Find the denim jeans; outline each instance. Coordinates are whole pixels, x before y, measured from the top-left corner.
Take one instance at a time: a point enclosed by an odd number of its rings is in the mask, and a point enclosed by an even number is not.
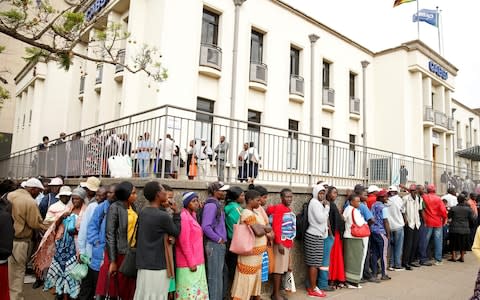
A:
[[[394,230],[391,231],[391,235],[390,242],[391,247],[390,266],[398,268],[402,268],[403,241],[404,243],[404,227]]]
[[[148,171],[149,159],[138,159],[139,169],[139,176],[142,177],[147,177],[148,173]]]
[[[433,234],[434,250],[434,256],[435,260],[439,262],[442,261],[442,243],[443,227],[425,227],[426,233],[426,237],[424,243],[422,243],[421,248],[421,261],[422,263],[427,261],[428,259],[427,251],[429,242]]]
[[[324,248],[323,253],[322,266],[319,271],[317,279],[317,287],[321,288],[325,288],[328,287],[329,268],[330,260],[330,255],[331,249],[333,245],[333,241],[334,241],[332,236],[328,236],[328,237],[324,239]]]
[[[378,262],[380,259],[381,271],[382,276],[386,275],[386,256],[387,256],[386,252],[388,248],[386,245],[388,241],[387,237],[383,234],[372,232],[370,237],[371,255],[371,263],[372,275],[376,278],[378,271]]]
[[[226,272],[225,264],[226,244],[219,244],[215,242],[208,240],[205,246],[206,257],[207,267],[207,278],[209,295],[209,299],[214,300],[223,300],[226,282],[224,282],[225,277],[224,275]]]

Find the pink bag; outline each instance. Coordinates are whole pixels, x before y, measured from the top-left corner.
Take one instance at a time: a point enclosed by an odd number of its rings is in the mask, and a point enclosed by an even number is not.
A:
[[[249,255],[252,251],[254,246],[255,240],[255,236],[253,230],[248,225],[244,224],[233,224],[233,235],[230,247],[230,251],[236,254],[241,255]]]

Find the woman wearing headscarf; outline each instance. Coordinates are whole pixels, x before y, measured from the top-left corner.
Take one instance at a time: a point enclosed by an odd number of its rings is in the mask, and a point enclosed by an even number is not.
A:
[[[167,251],[168,236],[178,237],[180,233],[180,215],[175,202],[170,202],[170,207],[174,213],[171,217],[167,211],[162,209],[168,202],[166,190],[156,181],[152,181],[147,183],[144,188],[144,195],[149,203],[144,207],[139,216],[138,221],[137,247],[136,264],[138,272],[134,299],[142,300],[145,299],[153,299],[164,300],[168,299],[168,295],[170,284],[170,279],[173,275],[173,261],[171,261]]]
[[[205,269],[205,260],[203,251],[197,251],[203,248],[203,232],[201,226],[197,221],[196,214],[199,208],[199,198],[197,194],[193,192],[187,192],[183,194],[183,208],[181,212],[181,229],[180,234],[176,243],[176,299],[208,299],[208,288]]]
[[[332,234],[334,235],[334,239],[330,254],[329,280],[331,281],[333,288],[342,288],[346,287],[345,282],[346,280],[345,275],[343,251],[343,244],[342,239],[345,228],[345,223],[343,217],[340,213],[338,207],[335,202],[338,195],[336,187],[330,186],[327,189],[326,198],[330,203],[329,220]]]
[[[130,300],[134,298],[136,278],[127,277],[118,271],[124,259],[129,247],[135,245],[134,232],[138,216],[136,212],[135,202],[137,198],[136,190],[132,183],[125,181],[117,185],[115,189],[115,197],[117,200],[110,205],[106,218],[106,255],[104,255],[104,260],[99,272],[96,290],[96,295],[115,297],[119,297],[123,300]]]
[[[57,299],[77,298],[80,291],[80,281],[73,278],[69,273],[77,263],[77,258],[79,253],[76,244],[76,238],[86,206],[84,200],[86,196],[85,190],[81,188],[75,188],[71,195],[71,200],[72,204],[66,212],[62,216],[58,218],[53,226],[56,226],[55,243],[55,252],[52,263],[49,267],[44,285],[44,290],[56,289]]]
[[[225,220],[227,231],[227,249],[231,248],[230,247],[230,243],[232,239],[233,235],[233,226],[239,222],[245,200],[245,195],[243,189],[237,186],[233,186],[227,191],[226,198],[226,204],[224,209],[225,213]],[[233,281],[234,276],[237,262],[237,255],[227,250],[226,257],[226,263],[228,268],[229,286]]]

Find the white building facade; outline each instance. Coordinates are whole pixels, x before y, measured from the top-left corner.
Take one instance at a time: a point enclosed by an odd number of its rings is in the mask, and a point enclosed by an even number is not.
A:
[[[100,1],[104,6],[97,14],[104,14],[103,22],[120,23],[131,35],[128,41],[119,41],[117,48],[128,65],[141,43],[156,46],[162,55],[162,65],[168,69],[168,79],[159,85],[150,81],[143,73],[132,74],[114,65],[98,65],[93,62],[76,60],[68,72],[58,69],[54,61],[26,67],[17,77],[17,103],[12,151],[20,150],[38,144],[44,135],[54,138],[61,132],[73,133],[85,128],[164,105],[173,105],[192,110],[199,110],[232,119],[236,119],[380,149],[443,164],[456,165],[454,160],[459,138],[465,141],[464,132],[459,132],[457,124],[472,123],[470,145],[478,145],[479,114],[452,100],[457,68],[420,41],[413,41],[394,48],[375,53],[279,0],[203,0],[191,0],[187,6],[182,1],[96,0],[91,6]],[[213,145],[217,138],[203,133],[201,128],[195,128],[195,138],[206,138]],[[94,48],[85,43],[78,46],[78,51],[94,55]]]

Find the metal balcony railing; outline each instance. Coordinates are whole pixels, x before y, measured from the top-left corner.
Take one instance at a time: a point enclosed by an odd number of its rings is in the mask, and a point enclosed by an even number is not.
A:
[[[117,62],[118,62],[115,66],[115,73],[118,73],[124,71],[125,57],[125,49],[121,49],[118,51],[117,58]]]
[[[82,75],[80,78],[80,83],[79,94],[84,94],[85,84],[85,75]]]
[[[434,122],[436,126],[440,126],[446,128],[448,127],[448,120],[447,116],[443,112],[435,111],[434,116]]]
[[[250,65],[250,74],[249,78],[251,82],[255,82],[267,85],[267,83],[268,69],[266,64],[255,62],[251,62]]]
[[[300,76],[292,74],[290,76],[290,94],[297,95],[303,97],[304,95],[304,78]]]
[[[222,52],[221,48],[220,48],[215,45],[205,44],[201,44],[200,51],[200,63],[199,61],[200,66],[204,66],[209,67],[216,69],[220,71],[221,70],[222,62]]]
[[[433,108],[429,106],[425,106],[424,111],[424,121],[429,122],[434,122],[434,113]]]
[[[329,105],[333,107],[335,106],[335,90],[331,88],[325,87],[323,88],[323,92],[322,103],[325,105]]]
[[[102,83],[103,75],[103,64],[97,64],[96,71],[96,77],[95,82],[96,84],[100,84]]]
[[[219,135],[224,135],[231,148],[226,156],[225,181],[234,183],[246,179],[238,176],[247,176],[259,168],[255,183],[273,183],[277,185],[310,186],[319,180],[327,181],[336,187],[351,187],[358,183],[387,186],[391,184],[428,182],[436,184],[439,189],[444,189],[442,174],[460,175],[465,174],[472,174],[472,178],[480,178],[479,170],[463,168],[392,152],[271,126],[264,125],[169,105],[165,105],[153,109],[79,130],[62,141],[54,141],[46,148],[31,147],[0,158],[0,177],[23,178],[41,175],[52,177],[61,174],[68,177],[105,176],[112,176],[118,155],[124,155],[118,163],[125,162],[121,169],[130,166],[134,176],[146,176],[171,177],[172,172],[176,171],[179,179],[186,180],[190,163],[188,155],[194,153],[201,156],[200,141],[206,139],[206,145],[215,149]],[[238,162],[237,149],[243,149],[243,143],[255,141],[254,146],[259,154],[259,164],[254,166],[242,160]],[[166,149],[166,137],[169,133],[180,150],[171,160],[172,170],[156,166],[166,166],[162,149]],[[214,155],[212,161],[206,160],[210,171],[193,179],[202,181],[217,181],[217,162]],[[402,177],[402,170],[398,167],[403,165],[408,173],[408,177]],[[198,115],[203,115],[202,120],[213,120],[208,122],[198,121]],[[256,131],[249,130],[249,125],[256,125]],[[142,152],[142,161],[137,158],[137,152]],[[144,141],[151,141],[146,149]]]
[[[351,114],[355,114],[360,115],[360,99],[358,98],[350,98],[350,112]]]
[[[452,117],[448,117],[448,130],[453,131],[454,131],[455,127],[454,129],[454,119]]]

